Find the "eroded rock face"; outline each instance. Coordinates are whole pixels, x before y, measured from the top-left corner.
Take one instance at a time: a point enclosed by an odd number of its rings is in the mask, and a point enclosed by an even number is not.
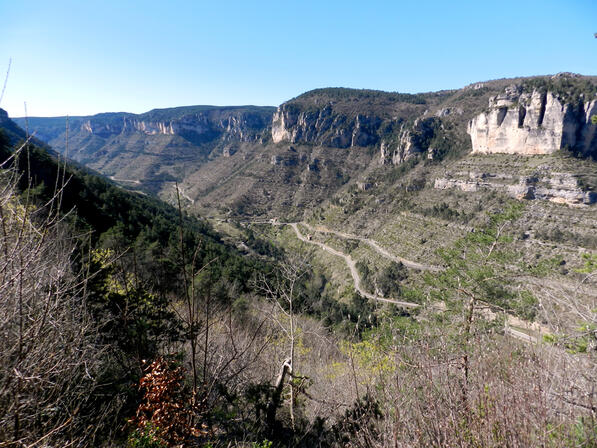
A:
[[[516,182],[512,183],[514,176],[503,174],[475,173],[454,173],[435,179],[434,188],[439,189],[448,189],[455,188],[467,192],[474,192],[482,190],[492,190],[504,192],[520,200],[547,200],[552,202],[566,204],[572,206],[584,206],[593,204],[597,202],[597,193],[580,188],[577,177],[569,173],[550,173],[548,169],[530,176],[523,176]]]
[[[429,150],[430,143],[435,134],[435,130],[438,124],[437,118],[432,117],[430,118],[417,118],[412,126],[401,125],[397,143],[393,144],[382,140],[380,148],[381,164],[398,164],[402,163],[415,155]]]
[[[591,125],[591,116],[597,114],[597,100],[582,102],[577,106],[562,103],[553,92],[542,93],[534,89],[531,93],[521,91],[521,87],[513,85],[509,87],[501,94],[491,98],[489,102],[489,111],[479,114],[469,122],[468,129],[474,153],[501,153],[530,155],[539,154],[550,154],[565,148],[573,149],[585,155],[597,155],[597,139],[595,135],[595,125]]]
[[[367,115],[358,115],[354,117],[335,113],[330,105],[315,109],[304,110],[292,104],[283,104],[275,112],[272,121],[272,139],[274,143],[282,142],[315,144],[329,147],[344,148],[359,146],[367,146],[378,143],[379,138],[377,133],[382,121],[379,117]]]
[[[371,112],[352,115],[335,111],[332,103],[315,106],[304,106],[290,102],[280,106],[274,114],[272,122],[272,142],[305,143],[337,148],[365,147],[379,145],[380,164],[399,164],[418,154],[428,151],[432,139],[440,123],[440,115],[461,114],[461,110],[444,109],[433,116],[420,116],[412,121],[397,117],[380,117]]]
[[[254,141],[258,139],[269,124],[269,117],[262,114],[256,114],[246,111],[224,111],[215,110],[184,115],[176,118],[164,120],[157,120],[141,115],[125,114],[107,119],[101,115],[87,118],[80,125],[80,132],[96,135],[104,138],[114,135],[136,133],[147,135],[190,135],[212,137],[217,135],[228,141]]]

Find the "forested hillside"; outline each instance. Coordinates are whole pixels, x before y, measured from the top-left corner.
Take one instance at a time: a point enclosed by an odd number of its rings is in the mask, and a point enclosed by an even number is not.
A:
[[[270,269],[268,258],[245,255],[223,241],[208,223],[147,195],[126,191],[87,169],[76,166],[28,140],[22,130],[10,123],[0,131],[1,219],[2,283],[0,294],[3,308],[2,333],[3,388],[0,397],[0,439],[6,442],[29,443],[43,436],[64,438],[69,433],[78,444],[103,443],[126,436],[126,419],[134,415],[140,396],[132,384],[138,381],[148,359],[153,359],[173,344],[182,344],[189,336],[182,317],[174,306],[187,295],[195,272],[201,266],[201,286],[226,306],[251,289],[250,280],[260,273],[265,276]]]

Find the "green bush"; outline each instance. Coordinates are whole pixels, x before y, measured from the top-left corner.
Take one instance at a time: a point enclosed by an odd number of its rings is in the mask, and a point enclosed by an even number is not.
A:
[[[272,448],[273,443],[270,441],[266,439],[259,443],[255,442],[253,442],[251,448]]]
[[[159,435],[159,428],[149,423],[147,423],[143,430],[138,429],[131,433],[127,441],[127,448],[166,448],[166,444]]]
[[[393,262],[382,270],[377,276],[376,283],[383,295],[387,297],[395,297],[401,295],[401,290],[400,283],[408,277],[408,272],[406,267],[401,263]]]

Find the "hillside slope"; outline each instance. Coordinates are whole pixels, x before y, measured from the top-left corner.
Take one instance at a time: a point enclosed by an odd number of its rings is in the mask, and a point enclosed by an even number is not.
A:
[[[265,132],[275,108],[248,106],[232,107],[192,106],[166,109],[156,109],[143,114],[117,113],[106,113],[85,117],[66,117],[14,119],[21,126],[27,125],[40,138],[62,153],[68,152],[69,157],[117,180],[131,180],[135,183],[140,182],[145,189],[155,192],[159,191],[160,183],[185,178],[189,167],[197,168],[217,155],[234,153],[238,145],[247,142],[258,142],[263,140]],[[69,130],[68,147],[66,141],[67,121]]]
[[[15,167],[20,175],[19,186],[23,191],[27,189],[34,194],[31,199],[42,203],[51,199],[60,184],[60,207],[75,229],[90,240],[84,244],[127,252],[125,258],[138,257],[138,262],[147,263],[146,281],[151,283],[163,293],[180,287],[177,283],[180,260],[176,259],[181,243],[177,238],[182,224],[186,243],[194,250],[201,241],[201,249],[197,254],[197,262],[207,262],[207,258],[217,255],[218,261],[214,265],[219,272],[226,272],[241,279],[246,278],[246,273],[255,267],[255,261],[243,256],[236,248],[227,244],[208,222],[198,217],[185,214],[181,217],[179,211],[173,206],[146,194],[126,190],[85,167],[67,162],[57,157],[53,151],[33,144],[26,145],[16,159],[6,163],[16,148],[21,147],[26,137],[25,131],[6,117],[0,124],[0,162],[3,168]],[[164,277],[154,275],[156,270],[165,273]],[[7,115],[0,109],[0,116]]]

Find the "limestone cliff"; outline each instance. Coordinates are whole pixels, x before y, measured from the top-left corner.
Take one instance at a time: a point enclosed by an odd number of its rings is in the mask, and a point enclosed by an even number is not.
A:
[[[435,134],[440,122],[436,117],[418,117],[411,126],[401,123],[397,138],[391,138],[382,140],[380,147],[380,159],[382,164],[399,164],[411,158],[416,155],[427,151],[429,159],[433,157],[433,149],[430,144]]]
[[[546,200],[557,203],[566,204],[572,206],[584,206],[593,204],[597,202],[597,193],[580,187],[577,177],[570,173],[560,173],[550,172],[549,167],[545,167],[537,173],[527,176],[516,176],[500,173],[481,173],[477,172],[461,173],[447,173],[442,177],[435,178],[434,188],[442,190],[454,188],[467,192],[475,192],[485,190],[491,190],[500,191],[520,200]]]
[[[326,105],[319,109],[309,110],[303,110],[291,104],[282,104],[273,115],[272,126],[272,139],[275,144],[284,141],[292,143],[308,143],[331,147],[344,148],[358,146],[366,146],[377,143],[379,137],[377,133],[382,121],[381,117],[365,114],[358,114],[352,117],[334,112],[331,104]]]
[[[192,106],[169,109],[160,109],[141,114],[119,113],[108,113],[85,117],[70,117],[69,122],[71,137],[79,137],[92,136],[107,139],[117,136],[128,138],[135,135],[144,136],[152,136],[163,135],[180,136],[194,143],[216,140],[243,142],[258,141],[270,123],[274,108],[266,107],[228,107]],[[39,136],[59,149],[62,145],[65,119],[59,117],[54,119],[33,118],[29,120]],[[58,127],[56,121],[62,121],[62,125]]]
[[[272,142],[304,143],[334,148],[346,148],[382,145],[382,157],[385,163],[405,159],[399,155],[393,156],[397,152],[408,153],[413,145],[405,149],[402,146],[407,145],[409,127],[405,126],[405,122],[411,123],[425,111],[426,99],[423,95],[402,94],[367,90],[329,88],[310,91],[281,105],[273,115],[272,126]],[[403,145],[398,148],[401,133],[403,133]]]
[[[564,99],[554,91],[537,89],[529,90],[520,85],[512,85],[496,96],[490,98],[488,111],[479,114],[469,122],[468,131],[471,138],[473,153],[502,153],[532,155],[537,154],[550,154],[562,149],[571,149],[583,155],[597,155],[597,143],[596,126],[591,124],[591,116],[597,114],[597,101],[596,97],[586,98],[581,93],[578,97]]]
[[[250,106],[228,107],[206,106],[189,106],[169,109],[156,109],[142,114],[120,113],[106,113],[84,117],[69,117],[68,122],[68,156],[115,179],[143,186],[148,191],[155,192],[172,182],[184,179],[183,173],[188,173],[216,158],[230,158],[244,145],[259,145],[270,138],[268,131],[275,108]],[[60,152],[66,153],[66,117],[34,118],[28,120],[30,130]]]
[[[439,121],[438,117],[420,117],[409,123],[400,118],[389,119],[371,114],[358,114],[353,117],[343,114],[335,113],[331,104],[326,105],[319,109],[310,109],[304,110],[292,104],[282,104],[274,114],[272,122],[272,139],[274,143],[284,142],[295,143],[307,143],[335,148],[341,148],[364,147],[379,144],[380,149],[379,158],[381,164],[399,164],[412,157],[428,150]]]
[[[471,190],[489,188],[518,197],[544,199],[578,205],[594,204],[597,181],[594,177],[576,178],[576,166],[561,169],[551,163],[561,156],[517,157],[495,154],[480,156],[482,152],[547,153],[568,146],[586,155],[595,155],[595,127],[588,124],[590,115],[597,114],[597,77],[560,78],[555,80],[547,76],[489,81],[454,90],[413,94],[337,88],[316,89],[285,102],[277,108],[196,106],[155,110],[142,114],[112,113],[70,118],[68,156],[121,182],[149,192],[172,197],[175,180],[197,204],[209,195],[215,203],[226,203],[239,210],[259,202],[259,210],[269,210],[272,202],[283,208],[298,204],[317,204],[354,181],[358,190],[374,194],[379,185],[377,177],[394,179],[398,187],[410,193],[434,184],[439,189],[455,187]],[[65,150],[65,117],[59,118],[28,118],[29,128],[61,152]],[[446,175],[431,184],[423,174],[456,160],[470,160],[472,167],[461,172],[486,172],[484,179]],[[512,160],[527,160],[533,167],[512,168]],[[535,177],[534,168],[539,162],[549,166]],[[506,181],[496,181],[504,170],[513,178]],[[488,159],[486,170],[476,166],[482,158]],[[405,164],[400,170],[381,165]],[[551,172],[562,173],[569,177],[559,177]]]

